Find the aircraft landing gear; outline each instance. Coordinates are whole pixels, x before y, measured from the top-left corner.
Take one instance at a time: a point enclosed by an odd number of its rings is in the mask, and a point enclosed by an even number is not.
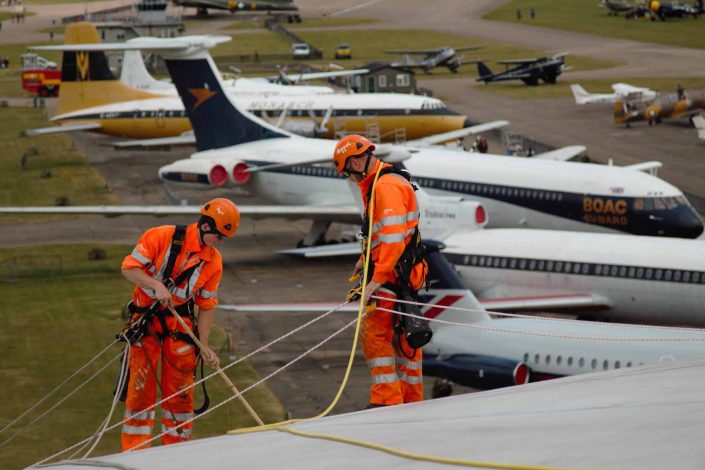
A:
[[[439,379],[441,378],[435,380],[432,389],[432,399],[446,397],[452,395],[453,390],[451,382],[446,379]]]

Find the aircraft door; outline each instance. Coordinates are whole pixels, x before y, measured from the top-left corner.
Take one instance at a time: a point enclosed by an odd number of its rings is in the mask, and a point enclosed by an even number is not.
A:
[[[165,127],[165,114],[166,114],[164,109],[158,109],[156,113],[156,120],[155,118],[157,128],[161,129]]]

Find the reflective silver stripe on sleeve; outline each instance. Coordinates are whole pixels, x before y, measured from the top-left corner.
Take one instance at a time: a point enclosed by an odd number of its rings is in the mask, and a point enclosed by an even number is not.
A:
[[[366,361],[368,368],[380,367],[385,366],[395,366],[395,357],[377,357],[379,358],[374,358]]]
[[[178,431],[174,428],[168,427],[163,424],[162,423],[161,432],[173,437],[182,438],[186,438],[191,437],[192,433],[192,429],[188,429],[180,428]]]
[[[372,376],[372,380],[373,384],[393,383],[398,381],[400,379],[399,378],[396,373],[392,373],[394,374],[386,374],[374,375]]]
[[[406,224],[408,221],[419,220],[420,214],[417,210],[413,212],[409,212],[404,215],[390,216],[380,219],[377,223],[373,225],[372,233],[375,234],[384,227],[392,225]]]
[[[406,235],[405,233],[396,233],[392,234],[378,234],[378,241],[381,243],[398,243],[403,242]]]
[[[421,361],[411,361],[403,357],[397,356],[396,359],[397,363],[404,366],[405,367],[410,370],[418,370],[421,366]]]
[[[210,291],[203,289],[201,289],[200,296],[207,299],[217,298],[217,292],[215,291]]]
[[[151,435],[152,431],[152,426],[135,426],[124,424],[122,428],[122,434],[139,435]]]
[[[400,375],[400,380],[412,385],[420,384],[423,383],[422,377],[420,376],[412,376],[404,373]]]
[[[140,290],[152,299],[155,299],[155,291],[152,289],[144,288],[140,286]]]
[[[178,422],[183,422],[191,420],[194,416],[193,412],[189,413],[172,413],[166,409],[162,408],[162,416],[170,420],[174,419]]]
[[[131,256],[144,265],[149,265],[153,262],[150,259],[140,253],[137,248],[134,248],[131,254]]]
[[[146,420],[150,419],[154,421],[155,415],[155,410],[149,411],[137,411],[133,412],[125,409],[125,416],[124,414],[125,419]]]

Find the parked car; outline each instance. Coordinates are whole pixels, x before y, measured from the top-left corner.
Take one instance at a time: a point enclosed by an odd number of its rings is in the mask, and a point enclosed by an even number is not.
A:
[[[335,52],[335,58],[338,59],[351,59],[351,49],[349,45],[347,44],[340,44],[336,47]]]
[[[309,45],[305,43],[297,43],[292,45],[292,57],[295,59],[301,59],[310,58],[311,50]]]

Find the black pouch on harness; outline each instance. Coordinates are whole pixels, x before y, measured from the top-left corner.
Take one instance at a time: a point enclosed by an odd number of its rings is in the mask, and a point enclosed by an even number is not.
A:
[[[119,401],[124,402],[126,401],[128,386],[130,375],[129,365],[125,359],[125,353],[124,350],[120,358],[120,370],[116,380],[113,392],[113,396],[118,395]]]
[[[416,316],[401,315],[400,323],[408,344],[412,348],[417,349],[422,347],[428,343],[431,339],[433,334],[428,321],[424,319],[422,313],[416,304],[399,302],[395,305],[398,311],[410,314]],[[410,302],[416,302],[416,300],[410,292],[406,291],[398,299]]]

